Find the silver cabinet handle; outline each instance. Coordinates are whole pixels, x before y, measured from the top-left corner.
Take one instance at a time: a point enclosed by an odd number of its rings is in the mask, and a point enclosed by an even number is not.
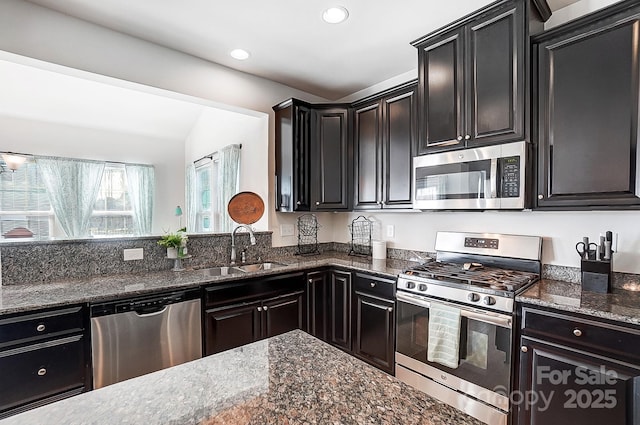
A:
[[[258,312],[259,311],[262,311],[262,307],[257,307]]]
[[[461,141],[463,138],[460,134],[457,138],[458,141]]]
[[[39,332],[41,332],[45,331],[46,328],[44,324],[41,324],[37,325],[36,330]]]
[[[544,200],[544,195],[540,194],[538,195],[538,199],[542,200],[543,198]]]
[[[313,280],[312,279],[308,279],[308,283],[311,284],[313,283]]]
[[[268,306],[264,306],[263,309],[265,311],[269,310],[268,309]]]
[[[387,310],[388,312],[392,312],[393,311],[393,307],[388,307]]]
[[[297,201],[296,204],[297,205],[301,205],[301,201]]]
[[[319,206],[317,205],[320,205],[320,203],[321,202],[317,201],[316,200],[315,205]]]
[[[582,336],[582,332],[581,330],[576,328],[576,329],[573,330],[573,334],[577,337],[578,337]]]
[[[522,346],[521,349],[521,351],[525,353],[528,352],[528,347],[526,346]]]
[[[372,288],[376,286],[376,283],[372,282],[371,281],[370,285]]]
[[[48,371],[44,368],[40,368],[37,372],[38,376],[44,376],[47,372]]]
[[[469,140],[470,139],[470,135],[465,135],[464,139],[465,137],[465,140]]]

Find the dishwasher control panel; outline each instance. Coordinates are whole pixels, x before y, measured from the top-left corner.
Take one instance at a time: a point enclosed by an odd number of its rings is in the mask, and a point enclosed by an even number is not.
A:
[[[124,313],[132,311],[140,313],[151,313],[162,310],[165,306],[188,300],[200,298],[200,290],[189,290],[187,291],[174,292],[151,296],[117,300],[103,303],[95,304],[91,306],[91,317],[95,317],[120,313]]]

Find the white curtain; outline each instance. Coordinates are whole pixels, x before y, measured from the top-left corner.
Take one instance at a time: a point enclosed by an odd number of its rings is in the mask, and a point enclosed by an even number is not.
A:
[[[88,229],[92,213],[97,197],[105,165],[99,162],[57,158],[36,157],[36,163],[42,175],[42,179],[46,188],[52,207],[57,218],[68,237],[75,238],[88,236]]]
[[[231,232],[233,229],[233,222],[229,216],[227,210],[228,203],[233,196],[239,192],[240,158],[241,148],[239,144],[232,144],[225,147],[218,152],[218,173],[217,200],[216,205],[220,219],[220,227],[218,230],[222,232]]]
[[[195,165],[192,163],[186,167],[186,227],[188,232],[195,232],[200,231],[197,225],[197,187]]]
[[[152,226],[153,205],[155,185],[154,172],[154,166],[126,164],[125,167],[127,183],[127,189],[134,216],[134,222],[137,235],[146,235],[151,234]]]

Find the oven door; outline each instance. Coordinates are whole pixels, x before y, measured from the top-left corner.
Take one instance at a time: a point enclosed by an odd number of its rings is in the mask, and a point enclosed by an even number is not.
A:
[[[448,387],[466,394],[505,411],[509,411],[509,399],[512,365],[512,316],[465,307],[433,299],[439,303],[454,306],[461,309],[460,349],[459,364],[457,368],[452,368],[427,360],[427,354],[429,330],[429,317],[431,298],[398,292],[397,296],[396,363],[401,365]]]

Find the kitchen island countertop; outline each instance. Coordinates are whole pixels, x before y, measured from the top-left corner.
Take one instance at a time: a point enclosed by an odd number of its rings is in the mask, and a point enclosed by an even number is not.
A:
[[[581,284],[547,279],[543,279],[532,286],[524,292],[516,297],[517,302],[571,312],[619,322],[640,325],[640,291],[636,291],[614,288],[612,292],[607,294],[582,291]]]
[[[288,333],[86,393],[29,411],[0,421],[0,425],[22,425],[39,423],[72,425],[77,424],[199,424],[206,425],[229,424],[368,424],[481,425],[478,421],[327,344],[301,331],[293,331]]]

